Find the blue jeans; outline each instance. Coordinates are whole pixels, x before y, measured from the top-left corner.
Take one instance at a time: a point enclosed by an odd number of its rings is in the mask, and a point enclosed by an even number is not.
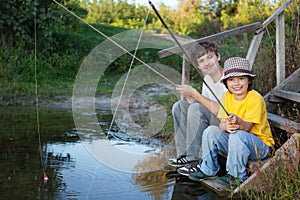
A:
[[[174,120],[175,142],[176,149],[177,153],[177,157],[183,155],[187,155],[188,160],[200,160],[201,156],[201,152],[202,136],[204,130],[210,125],[218,125],[219,121],[208,109],[199,103],[193,103],[191,104],[184,100],[178,101],[173,105],[172,112]]]
[[[246,167],[248,160],[258,160],[267,158],[269,153],[269,147],[264,143],[257,137],[251,133],[241,130],[237,130],[235,133],[231,134],[224,132],[217,126],[209,126],[204,132],[202,140],[202,161],[200,165],[201,171],[207,175],[212,176],[216,175],[220,168],[217,158],[218,156],[217,152],[218,150],[222,151],[227,154],[226,170],[228,174],[240,179],[243,183],[248,177],[247,174]]]

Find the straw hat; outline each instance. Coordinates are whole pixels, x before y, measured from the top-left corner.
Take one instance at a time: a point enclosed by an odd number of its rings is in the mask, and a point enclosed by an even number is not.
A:
[[[250,63],[247,59],[239,57],[233,57],[228,59],[227,59],[224,64],[224,76],[222,80],[226,79],[230,77],[243,76],[248,76],[253,77],[257,76],[251,73]]]

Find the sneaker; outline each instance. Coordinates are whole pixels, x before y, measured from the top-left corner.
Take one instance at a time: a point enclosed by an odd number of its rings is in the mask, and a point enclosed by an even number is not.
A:
[[[170,165],[174,167],[183,167],[189,164],[191,162],[187,159],[186,155],[183,155],[178,158],[176,159],[169,159],[169,163],[168,161],[169,165]]]
[[[232,189],[236,188],[238,186],[242,183],[239,179],[232,176],[228,174],[227,175],[220,177],[216,178],[216,181],[221,184],[227,186],[225,187],[230,187]]]
[[[217,176],[209,176],[205,174],[200,170],[199,171],[189,174],[189,179],[194,180],[192,181],[197,181],[199,182],[205,179],[213,179]]]
[[[189,165],[184,167],[182,167],[178,169],[177,170],[178,173],[185,176],[189,176],[189,174],[199,171],[200,171],[200,167],[199,164],[198,166],[199,162],[194,160],[195,161],[191,161]]]

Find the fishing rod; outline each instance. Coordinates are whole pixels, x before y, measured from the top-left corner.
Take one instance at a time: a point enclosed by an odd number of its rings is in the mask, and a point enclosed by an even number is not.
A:
[[[216,99],[218,103],[228,116],[229,116],[229,114],[216,95],[212,90],[208,84],[207,84],[202,75],[198,67],[196,67],[194,63],[190,57],[182,46],[174,35],[170,30],[167,25],[164,21],[159,13],[152,2],[149,0],[149,3],[152,8],[159,19],[163,25],[166,29],[177,44],[178,46],[182,51],[184,55],[187,60],[193,67],[196,71],[199,76],[203,82]]]

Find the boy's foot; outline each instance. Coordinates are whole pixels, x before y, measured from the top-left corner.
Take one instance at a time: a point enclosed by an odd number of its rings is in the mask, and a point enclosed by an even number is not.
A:
[[[238,186],[242,183],[239,179],[232,176],[228,174],[227,175],[220,177],[216,178],[216,181],[221,184],[231,188],[232,189],[236,188]]]
[[[177,170],[178,173],[185,176],[189,176],[189,174],[200,171],[199,161],[191,161],[189,165],[184,167],[182,167],[178,169]]]
[[[174,167],[182,167],[188,165],[191,161],[188,160],[186,156],[187,155],[183,155],[178,158],[176,159],[169,159],[168,161],[169,165],[173,166]]]
[[[197,181],[199,182],[205,179],[213,179],[217,176],[209,176],[205,174],[200,170],[199,171],[189,174],[189,179],[194,180],[192,181]]]

